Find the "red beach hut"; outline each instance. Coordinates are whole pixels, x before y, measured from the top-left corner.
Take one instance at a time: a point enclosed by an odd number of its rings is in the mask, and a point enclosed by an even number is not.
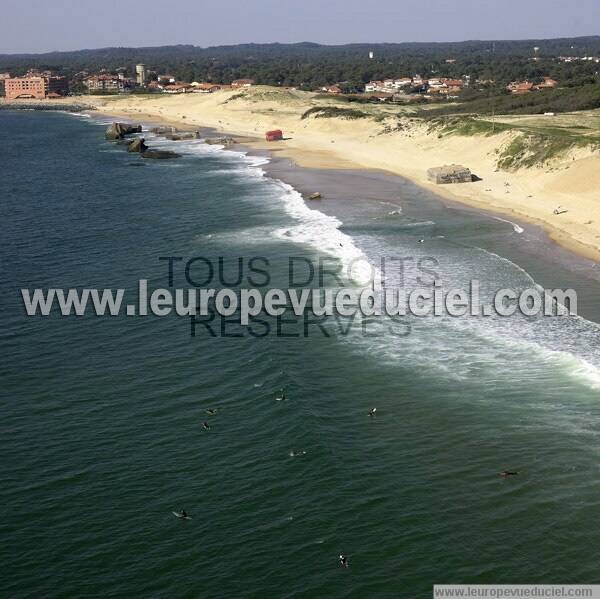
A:
[[[278,129],[276,130],[267,131],[265,135],[266,141],[275,141],[282,140],[283,138],[283,134],[281,130]]]

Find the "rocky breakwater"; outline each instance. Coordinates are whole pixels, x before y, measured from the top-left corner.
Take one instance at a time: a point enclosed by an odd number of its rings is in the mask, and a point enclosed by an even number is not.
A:
[[[150,128],[151,133],[159,135],[171,141],[181,141],[197,139],[202,139],[206,144],[213,145],[231,146],[237,144],[237,141],[232,137],[223,135],[221,136],[202,138],[201,132],[197,130],[193,131],[187,130],[180,130],[174,127],[166,126]]]
[[[218,145],[229,146],[234,145],[237,143],[235,139],[231,137],[226,136],[217,137],[207,138],[204,140],[206,144],[213,145]]]
[[[165,138],[174,141],[179,141],[195,139],[199,139],[201,135],[197,132],[179,132],[175,133],[169,133],[164,135]]]
[[[148,146],[145,143],[145,138],[136,138],[132,140],[128,140],[127,151],[131,153],[143,153],[148,150]]]
[[[181,131],[174,127],[162,126],[164,127],[155,127],[150,129],[150,132],[163,137],[171,141],[180,141],[196,139],[200,138],[200,131]]]
[[[151,149],[147,149],[141,153],[142,158],[149,159],[165,159],[178,158],[182,156],[177,153],[169,151]]]
[[[81,103],[67,102],[48,100],[28,101],[22,100],[8,101],[0,97],[0,110],[19,110],[52,111],[58,111],[76,113],[92,111],[96,110],[95,106]]]
[[[111,124],[105,131],[105,138],[108,140],[119,140],[124,139],[128,135],[136,133],[140,133],[142,130],[142,126],[116,122]]]
[[[151,149],[145,143],[145,139],[140,137],[132,139],[127,139],[126,136],[142,132],[142,126],[122,123],[114,123],[107,128],[105,135],[106,139],[120,143],[127,146],[127,151],[131,153],[139,153],[142,158],[151,159],[169,159],[181,157],[181,155],[171,151]]]

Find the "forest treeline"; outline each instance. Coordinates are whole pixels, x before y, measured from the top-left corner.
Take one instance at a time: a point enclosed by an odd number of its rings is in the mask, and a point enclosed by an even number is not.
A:
[[[225,83],[241,78],[253,78],[258,84],[291,86],[311,90],[324,85],[343,82],[347,91],[357,90],[370,80],[418,74],[425,76],[468,77],[472,80],[494,80],[500,85],[519,79],[537,79],[549,75],[564,84],[590,83],[597,79],[600,65],[592,61],[564,62],[557,60],[558,56],[600,56],[600,36],[542,40],[496,41],[473,41],[449,43],[410,43],[356,44],[328,46],[311,43],[287,44],[246,44],[205,48],[189,45],[137,48],[110,48],[38,54],[0,55],[0,71],[18,75],[30,68],[49,69],[71,77],[82,71],[93,72],[126,68],[128,75],[134,75],[134,65],[141,62],[157,74],[170,74],[183,82],[202,81]],[[368,52],[374,52],[371,60]]]
[[[250,78],[258,84],[294,87],[305,90],[316,90],[325,85],[338,84],[345,93],[361,92],[368,81],[419,74],[425,78],[438,77],[460,78],[468,82],[458,97],[437,108],[444,112],[503,113],[529,113],[558,112],[600,108],[600,64],[592,60],[561,61],[560,57],[600,57],[600,36],[537,40],[499,41],[471,41],[448,43],[408,43],[356,44],[329,46],[312,43],[284,44],[247,44],[204,48],[188,45],[136,48],[109,48],[40,54],[0,55],[0,71],[19,76],[31,68],[51,70],[69,77],[73,94],[84,92],[83,74],[124,69],[127,75],[134,76],[136,63],[144,63],[152,77],[168,74],[183,82],[202,81],[227,84],[236,79]],[[556,89],[515,96],[506,91],[507,82],[526,80],[538,84],[545,77],[551,77],[559,83]],[[361,101],[360,95],[349,100]]]

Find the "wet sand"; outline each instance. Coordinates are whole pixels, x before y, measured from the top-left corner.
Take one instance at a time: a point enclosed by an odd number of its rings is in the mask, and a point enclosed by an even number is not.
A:
[[[344,223],[349,220],[367,223],[372,220],[387,218],[395,211],[415,222],[443,223],[449,220],[456,221],[461,234],[452,242],[487,250],[509,260],[527,272],[543,288],[575,289],[578,296],[578,314],[590,320],[600,323],[600,307],[597,300],[600,294],[600,269],[597,262],[558,244],[543,227],[456,201],[445,195],[439,195],[401,176],[371,169],[314,167],[300,166],[291,157],[279,155],[278,148],[259,143],[251,136],[242,136],[211,127],[188,127],[199,131],[203,137],[231,136],[238,141],[231,149],[269,158],[269,162],[262,167],[268,176],[290,184],[304,196],[309,207],[335,217]],[[143,122],[152,126],[174,126],[183,131],[182,123],[144,115]],[[307,200],[308,196],[316,191],[322,194],[321,200]],[[413,242],[417,243],[421,233],[415,231]],[[399,235],[408,235],[399,226]]]
[[[600,323],[600,307],[597,300],[600,293],[600,269],[595,261],[573,253],[554,242],[541,226],[514,220],[510,221],[481,210],[438,196],[399,176],[370,170],[329,169],[300,167],[288,158],[272,157],[270,162],[263,167],[269,176],[290,184],[307,198],[310,193],[319,192],[323,195],[321,200],[306,200],[310,207],[336,217],[344,223],[349,220],[367,223],[383,218],[393,223],[395,210],[401,212],[397,220],[399,225],[407,218],[415,222],[432,222],[441,224],[448,221],[456,222],[459,232],[456,238],[449,241],[487,250],[508,259],[530,274],[535,281],[544,288],[574,288],[578,295],[578,314]],[[422,235],[416,230],[413,235],[415,244]],[[399,226],[398,235],[407,235],[406,230]],[[522,230],[519,234],[514,228]]]
[[[151,96],[86,98],[100,112],[128,120],[160,119],[183,128],[214,127],[219,130],[256,138],[251,142],[254,149],[268,149],[305,167],[345,169],[370,169],[399,175],[440,196],[496,214],[501,214],[510,220],[514,218],[544,227],[552,239],[569,250],[600,262],[600,207],[597,190],[600,185],[600,155],[591,148],[572,149],[549,163],[507,172],[498,168],[497,157],[519,134],[507,131],[492,136],[446,136],[433,133],[423,123],[405,117],[400,125],[385,112],[373,112],[373,118],[354,119],[332,118],[304,118],[308,110],[320,106],[321,99],[308,92],[257,86],[249,88],[241,95],[234,90],[223,90],[214,94],[184,94],[177,96],[157,94]],[[476,182],[459,185],[436,185],[427,180],[427,168],[458,161],[468,167],[481,179]],[[264,132],[274,128],[283,129],[285,139],[284,143],[270,144],[263,140]],[[559,216],[553,212],[559,205],[563,211]]]

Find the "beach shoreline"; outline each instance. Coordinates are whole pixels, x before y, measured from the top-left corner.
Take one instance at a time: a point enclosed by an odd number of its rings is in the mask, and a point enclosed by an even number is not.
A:
[[[135,118],[146,126],[166,126],[184,130],[197,129],[204,136],[230,136],[237,140],[235,144],[224,149],[244,152],[250,155],[267,157],[269,161],[261,167],[267,176],[292,186],[303,198],[307,206],[345,222],[347,216],[351,220],[361,205],[365,208],[365,217],[374,210],[369,204],[386,204],[386,208],[380,211],[381,216],[405,207],[406,199],[393,191],[408,186],[414,189],[422,199],[416,214],[428,213],[430,202],[441,204],[451,210],[479,215],[486,221],[502,221],[514,232],[515,243],[507,238],[499,251],[507,258],[523,265],[537,282],[546,288],[577,287],[580,313],[585,317],[595,319],[596,286],[600,280],[600,271],[596,269],[595,257],[556,241],[540,223],[513,215],[487,209],[476,203],[460,202],[450,194],[438,194],[438,187],[428,188],[394,172],[345,164],[341,169],[337,163],[307,166],[300,164],[290,155],[254,136],[237,133],[231,130],[198,124],[191,125],[183,120],[160,118],[150,113],[139,113]],[[100,114],[131,121],[131,114],[95,111],[92,115]],[[308,200],[309,194],[321,190],[324,200]],[[590,284],[581,284],[581,280],[588,280]],[[575,279],[571,280],[571,273],[575,273]],[[526,235],[516,234],[517,229]],[[178,142],[173,142],[175,150]]]
[[[371,143],[373,135],[361,121],[299,125],[297,116],[277,115],[277,109],[262,103],[241,120],[239,115],[225,108],[234,96],[221,92],[192,98],[172,97],[144,98],[140,103],[133,97],[89,97],[75,99],[94,106],[95,112],[120,119],[149,121],[182,129],[204,128],[232,136],[241,144],[250,150],[288,159],[300,168],[346,169],[376,171],[397,175],[448,201],[466,205],[489,214],[541,227],[552,241],[570,252],[591,261],[600,262],[600,202],[596,202],[587,187],[594,186],[594,179],[589,181],[585,191],[578,192],[576,188],[568,198],[562,192],[551,202],[533,201],[533,195],[545,193],[540,181],[548,187],[540,168],[518,173],[495,172],[481,156],[488,156],[497,140],[492,143],[489,138],[464,138],[443,143],[454,152],[463,145],[463,156],[454,157],[455,162],[463,161],[483,180],[472,183],[437,185],[427,181],[426,168],[438,164],[440,153],[431,146],[433,139],[415,141],[414,154],[406,146],[406,140],[385,142],[383,150],[397,147],[397,154],[389,160],[378,145]],[[285,122],[284,137],[289,130],[292,138],[276,143],[264,141],[260,136],[266,126],[264,114],[274,110],[275,115],[268,115],[268,123]],[[580,171],[583,163],[586,171],[600,163],[596,156],[573,157],[572,161]],[[565,177],[576,177],[568,164],[562,168]],[[568,213],[555,215],[552,206],[563,206]],[[357,143],[348,142],[348,134],[355,128]],[[560,179],[561,169],[556,167],[556,180]],[[527,200],[513,200],[516,195]],[[296,129],[301,126],[306,130],[301,132]]]
[[[600,179],[599,156],[568,156],[569,163],[552,169],[547,173],[538,168],[516,173],[497,172],[490,162],[490,157],[499,141],[488,138],[463,138],[437,143],[435,139],[415,139],[413,152],[412,138],[400,140],[392,139],[381,142],[371,130],[373,125],[355,121],[349,121],[302,124],[302,119],[264,102],[241,115],[227,108],[233,96],[220,91],[215,98],[152,98],[136,104],[134,99],[91,99],[97,111],[116,118],[152,120],[180,128],[207,127],[233,136],[252,150],[268,151],[273,155],[288,158],[300,167],[374,170],[398,175],[441,197],[497,215],[542,227],[553,241],[581,257],[600,263],[600,202],[594,202],[594,187],[596,178]],[[426,167],[453,161],[462,161],[483,179],[472,184],[436,185],[427,181]],[[284,137],[289,130],[290,139],[274,143],[265,142],[260,136],[270,126],[274,126],[283,121]],[[558,216],[552,212],[559,204],[569,212]],[[568,193],[563,189],[576,179],[581,181]],[[546,195],[554,197],[552,201],[543,199]]]
[[[227,329],[190,328],[190,316],[117,316],[32,319],[26,316],[19,288],[125,289],[127,303],[137,304],[140,277],[152,288],[189,289],[202,286],[242,288],[247,283],[231,283],[251,256],[263,257],[268,278],[249,285],[287,289],[290,255],[337,270],[355,248],[378,267],[377,256],[407,258],[406,290],[414,284],[419,258],[436,256],[445,290],[478,277],[489,294],[500,288],[519,290],[545,278],[503,250],[506,245],[539,249],[528,228],[522,234],[470,207],[451,208],[406,180],[380,171],[296,167],[277,151],[271,162],[202,144],[202,140],[172,141],[144,131],[149,147],[181,151],[181,158],[163,162],[143,159],[103,136],[112,116],[24,113],[3,114],[7,134],[5,209],[8,300],[4,318],[10,410],[5,420],[14,456],[25,456],[36,469],[26,477],[18,467],[9,476],[18,483],[5,490],[9,500],[34,493],[34,503],[80,501],[88,483],[90,502],[100,498],[101,530],[95,517],[74,527],[72,510],[59,510],[51,523],[63,530],[91,529],[80,554],[92,557],[99,544],[112,569],[130,548],[131,535],[109,535],[113,545],[105,547],[106,531],[120,531],[124,515],[113,506],[139,504],[160,487],[161,493],[145,513],[131,512],[152,547],[175,535],[190,539],[170,513],[185,507],[196,517],[207,506],[218,527],[208,527],[207,549],[191,556],[217,580],[221,571],[222,527],[229,527],[234,539],[254,533],[270,580],[278,577],[277,555],[304,546],[314,570],[346,548],[368,569],[404,550],[405,538],[381,547],[379,529],[365,537],[380,516],[384,535],[392,513],[395,527],[414,539],[415,510],[433,515],[425,527],[438,530],[436,516],[451,500],[459,507],[441,532],[459,532],[447,542],[463,548],[472,514],[462,509],[469,490],[510,464],[536,471],[529,499],[512,514],[525,530],[531,512],[539,513],[541,487],[535,481],[554,481],[558,493],[565,485],[589,492],[581,501],[594,506],[595,490],[589,487],[589,471],[594,468],[594,424],[588,419],[598,397],[598,301],[593,302],[592,323],[579,317],[555,318],[403,317],[391,328],[387,319],[362,319],[351,327],[334,316],[322,323],[308,310],[309,334],[303,317],[294,324],[268,317],[271,334],[234,336],[240,329],[228,318]],[[31,577],[52,547],[30,543],[31,535],[17,532],[8,538],[28,559],[21,572],[36,594],[52,594],[51,572]],[[339,525],[323,526],[323,518],[303,500],[306,487],[315,491],[313,503],[334,515],[348,498],[356,498],[343,529],[358,531],[356,538],[340,538]],[[505,527],[507,493],[492,481],[481,502],[491,526]],[[426,567],[398,582],[399,588],[421,579],[423,591],[445,556],[443,542]],[[128,595],[145,584],[148,556],[142,549],[136,567],[144,576],[134,581],[127,572],[117,589]],[[106,454],[107,438],[118,445],[113,466],[89,471],[90,456]],[[186,280],[185,264],[204,255],[215,265],[215,278],[204,284],[200,261]],[[551,255],[533,265],[551,280],[568,282]],[[157,566],[156,591],[177,582],[168,559]],[[195,456],[181,462],[190,447],[214,453],[214,467],[202,471]],[[307,577],[302,573],[285,585],[318,596],[324,585],[301,586]],[[46,461],[28,453],[33,437],[45,440]],[[87,576],[69,579],[70,588],[86,593],[92,583]],[[322,189],[324,200],[303,202],[300,190]],[[171,286],[163,256],[179,256]],[[28,515],[36,527],[48,527],[44,509]],[[295,476],[281,486],[290,469],[315,474],[309,481]],[[61,535],[66,556],[82,539]],[[585,533],[564,521],[575,547]],[[543,526],[555,526],[557,505],[544,500],[551,507]],[[387,272],[390,287],[397,283],[400,271],[390,266]],[[567,458],[577,468],[556,481]],[[241,502],[251,480],[260,494]],[[429,556],[428,536],[412,553]],[[436,483],[426,489],[414,481],[416,464],[420,478]],[[400,499],[382,487],[380,479],[393,490],[407,491]],[[198,431],[198,423],[210,417],[211,431]],[[33,355],[35,378],[22,365]],[[372,480],[353,476],[357,463]],[[76,563],[76,575],[87,571],[86,559]],[[305,558],[293,553],[288,572]],[[222,260],[227,278],[221,280],[216,262]],[[282,387],[291,401],[275,402]],[[228,489],[218,487],[229,467]],[[399,214],[382,200],[401,203]],[[524,549],[535,554],[538,536]],[[381,572],[398,571],[394,559]],[[251,563],[248,578],[251,584],[257,567]],[[386,461],[374,470],[373,456]],[[577,451],[564,452],[574,438]],[[505,563],[506,555],[498,554],[495,563]],[[367,416],[376,405],[378,417]]]
[[[414,206],[411,214],[419,220],[430,211],[431,204],[439,204],[452,211],[476,215],[485,221],[505,223],[509,231],[501,248],[502,255],[516,262],[525,264],[528,271],[544,287],[569,287],[573,283],[565,278],[566,273],[575,273],[576,281],[589,280],[591,285],[573,285],[578,288],[581,311],[586,317],[592,317],[597,284],[600,280],[600,271],[596,269],[596,259],[563,244],[557,243],[539,222],[487,209],[479,204],[459,201],[450,194],[444,195],[437,193],[438,187],[428,188],[396,173],[378,169],[346,165],[342,168],[321,164],[309,166],[299,164],[293,157],[278,151],[276,147],[252,136],[209,126],[196,125],[203,136],[232,136],[237,142],[224,150],[241,151],[251,156],[266,156],[269,160],[260,167],[268,177],[292,186],[302,197],[307,206],[345,222],[347,217],[352,221],[362,206],[366,221],[378,213],[377,218],[385,218],[398,210],[403,213],[407,206],[407,199],[417,193],[421,199],[415,212]],[[154,114],[140,114],[138,118],[145,126],[167,126],[190,130],[190,125],[184,121],[156,118]],[[311,200],[307,197],[316,190],[323,193],[323,200]],[[102,113],[111,116],[129,118],[128,114]]]

